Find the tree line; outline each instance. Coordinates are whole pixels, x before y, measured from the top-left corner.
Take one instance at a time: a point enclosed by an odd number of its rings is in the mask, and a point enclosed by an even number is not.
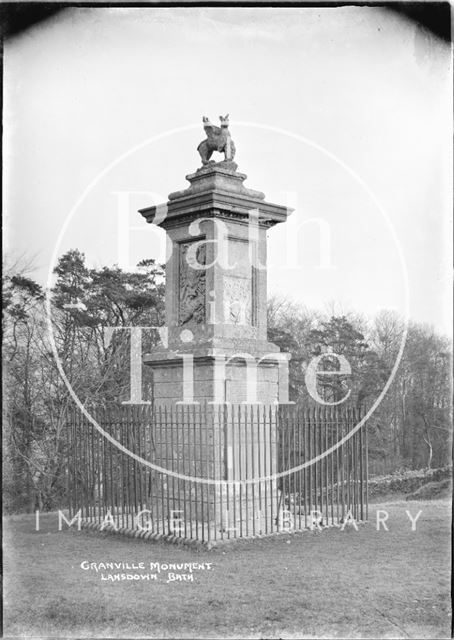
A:
[[[63,504],[65,495],[66,429],[74,402],[61,375],[61,370],[83,405],[115,405],[130,398],[131,326],[160,327],[165,322],[164,305],[165,279],[164,267],[153,260],[142,260],[135,271],[127,272],[116,266],[89,268],[81,251],[71,250],[61,256],[55,268],[55,285],[48,293],[51,310],[50,318],[46,312],[46,293],[25,268],[16,265],[5,270],[3,277],[4,457],[3,473],[4,501],[7,510],[14,511],[55,508]],[[268,304],[268,339],[290,354],[290,401],[306,404],[321,401],[328,403],[349,403],[370,407],[376,401],[393,371],[405,328],[402,320],[394,312],[384,311],[371,320],[354,313],[319,312],[273,297]],[[410,322],[405,348],[391,384],[368,423],[370,464],[372,471],[390,472],[400,468],[439,467],[450,461],[450,434],[451,346],[448,339],[435,333],[431,327]],[[157,331],[143,332],[142,351],[148,352],[160,339]],[[152,382],[148,368],[143,367],[143,399],[152,397]],[[314,370],[314,362],[317,368],[316,397],[308,384],[308,373]]]
[[[372,321],[356,313],[337,314],[317,312],[282,300],[272,299],[268,306],[269,338],[292,355],[290,362],[290,399],[309,404],[312,400],[305,382],[305,373],[313,357],[324,354],[322,371],[340,371],[339,359],[330,354],[343,355],[351,366],[351,375],[319,375],[320,395],[328,402],[339,402],[349,392],[347,402],[372,408],[387,384],[387,389],[368,422],[370,470],[388,473],[401,469],[432,468],[448,464],[450,460],[451,424],[451,345],[449,339],[436,333],[432,327],[412,322],[406,327],[399,315],[391,311],[381,311]],[[405,347],[400,351],[405,338]]]

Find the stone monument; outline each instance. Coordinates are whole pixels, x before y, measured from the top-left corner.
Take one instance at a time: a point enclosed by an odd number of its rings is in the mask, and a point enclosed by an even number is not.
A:
[[[152,368],[155,406],[170,408],[181,407],[183,430],[179,437],[175,430],[178,420],[169,420],[156,442],[156,460],[160,466],[182,473],[228,482],[207,488],[204,500],[192,487],[189,511],[202,515],[202,519],[224,527],[220,505],[233,502],[233,517],[244,518],[243,513],[267,510],[272,513],[272,503],[276,504],[277,488],[267,483],[266,499],[256,506],[254,492],[240,491],[235,484],[254,477],[270,475],[276,471],[276,423],[270,419],[265,426],[254,412],[254,407],[288,402],[288,356],[267,340],[267,230],[278,223],[285,222],[291,211],[285,207],[267,202],[263,193],[248,188],[243,184],[247,176],[239,172],[234,162],[235,146],[228,131],[228,116],[221,118],[221,127],[214,127],[206,117],[203,122],[207,138],[198,147],[203,166],[188,176],[189,188],[169,194],[168,203],[139,210],[147,222],[156,224],[165,229],[168,237],[168,253],[166,267],[166,323],[168,330],[168,348],[156,349],[144,357],[144,363]],[[166,498],[171,508],[181,509],[181,494],[171,494],[166,480]],[[197,406],[197,418],[184,422],[184,410]],[[216,163],[210,159],[214,151],[224,153],[224,160]]]
[[[228,131],[228,116],[221,118],[221,127],[214,127],[207,118],[202,119],[207,137],[198,147],[203,166],[186,177],[190,184],[188,189],[171,193],[166,204],[144,208],[139,211],[147,222],[157,224],[167,231],[169,256],[166,265],[166,324],[168,328],[168,348],[156,350],[145,356],[144,362],[153,369],[155,403],[161,405],[196,402],[227,403],[263,403],[288,402],[288,356],[267,340],[267,307],[266,232],[274,225],[285,221],[291,210],[283,206],[267,202],[263,193],[244,187],[247,176],[237,171],[237,166],[233,161],[235,147]],[[218,163],[209,159],[214,151],[224,152],[226,158]]]

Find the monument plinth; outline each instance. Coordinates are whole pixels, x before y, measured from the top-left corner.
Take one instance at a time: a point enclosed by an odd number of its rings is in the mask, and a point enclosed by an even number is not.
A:
[[[153,396],[155,405],[165,408],[176,404],[187,417],[181,440],[174,436],[175,424],[168,424],[155,442],[155,460],[164,467],[168,464],[168,442],[171,441],[172,469],[220,481],[221,485],[208,487],[205,501],[198,499],[196,485],[191,489],[190,512],[199,513],[222,528],[226,525],[222,515],[225,503],[234,518],[239,508],[246,507],[246,513],[271,509],[277,493],[267,480],[263,485],[265,499],[256,504],[256,498],[235,483],[276,473],[276,421],[271,415],[266,425],[255,411],[257,403],[264,405],[288,402],[288,356],[267,340],[267,231],[273,226],[286,220],[291,211],[283,206],[267,202],[264,193],[245,187],[246,175],[239,172],[234,162],[235,146],[228,132],[228,117],[221,118],[221,128],[215,127],[204,117],[204,127],[207,137],[198,147],[203,166],[185,178],[191,183],[188,188],[170,194],[167,203],[139,210],[146,220],[163,228],[168,236],[166,270],[166,324],[169,332],[166,349],[156,349],[144,357],[144,363],[153,369]],[[224,152],[224,160],[217,163],[209,161],[213,151]],[[165,489],[168,502],[178,509],[178,500]]]
[[[155,351],[145,356],[144,362],[153,368],[155,403],[166,404],[188,399],[190,380],[183,380],[183,362],[191,354],[193,370],[193,401],[232,402],[256,401],[268,404],[277,401],[287,401],[288,357],[275,345],[267,341],[267,309],[266,232],[273,225],[285,221],[290,212],[286,207],[266,202],[264,194],[244,186],[246,175],[237,171],[237,165],[230,160],[217,163],[209,163],[187,177],[191,187],[170,194],[167,204],[144,208],[139,211],[147,221],[165,229],[170,240],[166,271],[166,322],[168,329],[168,349]],[[254,374],[256,378],[256,398],[252,389]],[[250,394],[247,393],[248,370]]]

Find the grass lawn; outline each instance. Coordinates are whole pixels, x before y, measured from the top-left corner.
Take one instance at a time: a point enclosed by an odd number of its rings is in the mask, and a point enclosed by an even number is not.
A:
[[[41,515],[41,529],[36,533],[34,516],[12,516],[4,519],[5,604],[4,609],[4,636],[62,637],[237,638],[345,637],[430,638],[450,637],[450,505],[448,501],[416,502],[395,501],[391,503],[370,505],[370,523],[356,530],[350,526],[342,532],[334,529],[285,535],[266,540],[244,541],[210,551],[197,551],[168,545],[77,531],[58,531],[56,514]],[[92,562],[164,563],[212,562],[212,570],[194,571],[194,582],[167,582],[167,573],[161,573],[156,581],[102,582],[101,573],[83,570],[79,565],[85,560]],[[387,509],[389,531],[375,531],[376,509]],[[422,510],[413,532],[406,508],[414,516]]]

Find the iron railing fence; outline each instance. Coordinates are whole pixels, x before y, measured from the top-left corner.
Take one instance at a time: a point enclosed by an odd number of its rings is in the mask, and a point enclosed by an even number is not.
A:
[[[206,405],[160,407],[127,405],[89,410],[90,419],[80,411],[73,412],[68,433],[68,489],[70,514],[73,518],[80,510],[82,519],[126,529],[145,528],[155,533],[205,541],[265,535],[284,531],[342,524],[348,514],[357,521],[368,520],[367,483],[367,431],[365,425],[358,427],[365,410],[351,407],[300,407],[293,405]]]

